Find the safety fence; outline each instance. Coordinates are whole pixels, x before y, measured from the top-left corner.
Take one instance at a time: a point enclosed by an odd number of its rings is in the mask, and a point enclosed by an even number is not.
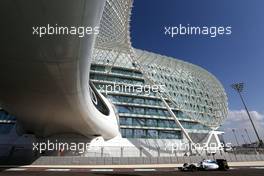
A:
[[[48,165],[46,164],[53,165],[124,165],[147,164],[176,164],[191,163],[195,163],[199,162],[204,159],[225,159],[229,162],[239,162],[260,161],[264,161],[264,154],[254,155],[250,154],[250,155],[237,154],[239,155],[231,154],[225,154],[225,155],[203,156],[192,156],[184,157],[186,156],[178,157],[71,157],[67,156],[61,157],[52,157],[48,156],[44,157],[41,157],[34,162],[33,163],[33,164],[38,165]]]
[[[52,153],[45,152],[41,153],[37,151],[32,151],[32,149],[23,147],[9,148],[8,152],[3,152],[3,145],[1,148],[0,164],[44,164],[42,165],[49,164],[54,165],[59,164],[63,165],[72,164],[82,164],[86,165],[93,164],[97,165],[120,164],[178,164],[188,162],[198,162],[204,159],[225,159],[230,162],[264,161],[264,148],[232,148],[227,151],[207,152],[203,151],[203,152],[199,154],[191,153],[188,151],[172,151],[165,149],[156,148],[132,147],[97,147],[83,153],[79,151],[71,152],[73,151],[56,151]]]

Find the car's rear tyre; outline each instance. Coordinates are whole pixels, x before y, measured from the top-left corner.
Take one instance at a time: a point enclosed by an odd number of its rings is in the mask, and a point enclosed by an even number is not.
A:
[[[191,172],[193,172],[197,171],[197,167],[194,165],[190,165],[189,167]]]

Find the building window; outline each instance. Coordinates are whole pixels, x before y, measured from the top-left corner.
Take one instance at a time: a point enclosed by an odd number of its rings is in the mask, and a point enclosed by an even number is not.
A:
[[[133,138],[133,130],[131,129],[121,129],[122,136],[125,138]]]
[[[144,114],[144,108],[133,108],[133,112],[136,114]]]
[[[130,118],[120,117],[120,125],[132,126],[132,118]]]
[[[157,127],[158,126],[157,121],[158,120],[152,119],[147,119],[146,122],[146,126],[151,127]]]
[[[142,129],[135,129],[134,132],[134,138],[145,138],[146,136],[146,131]]]
[[[147,110],[146,108],[146,115],[157,115],[157,109],[148,108]]]
[[[118,110],[119,113],[130,113],[130,111],[127,107],[123,106],[116,106]]]
[[[150,138],[154,139],[158,138],[158,131],[156,130],[147,130],[147,137]]]
[[[181,139],[182,137],[181,132],[179,131],[159,131],[159,138],[164,139]]]
[[[137,118],[133,118],[133,125],[136,126],[145,126],[145,119]]]

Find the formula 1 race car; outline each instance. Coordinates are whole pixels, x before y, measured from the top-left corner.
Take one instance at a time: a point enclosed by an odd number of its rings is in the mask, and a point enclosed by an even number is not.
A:
[[[178,168],[180,171],[193,171],[191,172],[202,170],[207,170],[205,171],[214,170],[221,170],[225,171],[229,169],[229,167],[226,160],[222,159],[217,159],[215,160],[203,160],[199,163],[198,164],[194,163],[184,163],[183,166]]]

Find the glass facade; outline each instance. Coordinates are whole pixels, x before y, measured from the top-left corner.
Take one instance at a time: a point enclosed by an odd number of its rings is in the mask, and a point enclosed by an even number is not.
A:
[[[161,139],[182,139],[182,134],[180,128],[176,125],[175,121],[171,118],[169,113],[161,100],[156,93],[152,91],[147,94],[143,94],[132,90],[129,93],[125,92],[121,89],[110,89],[106,91],[106,87],[109,85],[113,86],[117,84],[120,85],[128,85],[132,84],[135,86],[140,85],[144,86],[146,83],[142,75],[138,70],[118,67],[93,63],[91,67],[90,79],[98,90],[103,94],[114,104],[118,114],[121,132],[122,136],[126,138],[138,138]],[[172,108],[174,113],[181,122],[184,128],[198,130],[210,130],[210,128],[197,122],[192,121],[186,114],[176,108]],[[168,102],[171,107],[174,106]]]

